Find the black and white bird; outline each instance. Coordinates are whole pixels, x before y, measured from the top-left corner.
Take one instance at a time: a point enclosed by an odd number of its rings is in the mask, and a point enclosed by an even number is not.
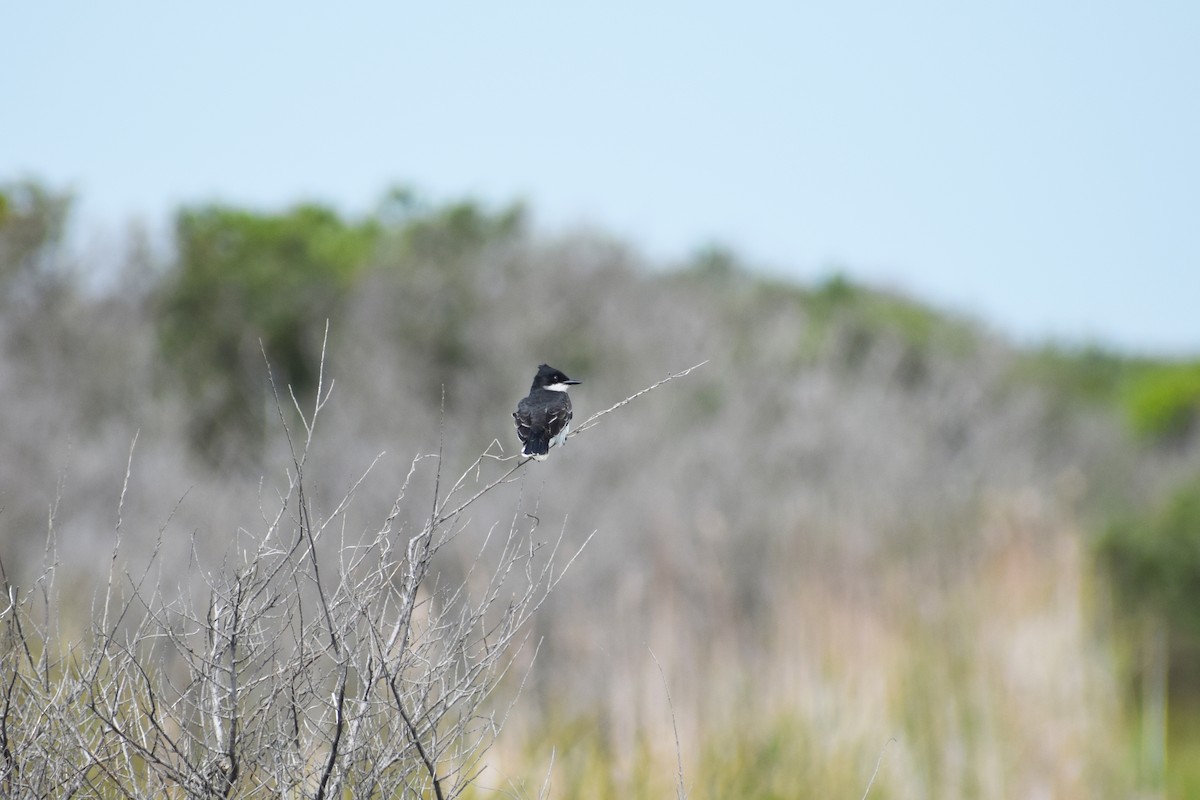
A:
[[[518,403],[517,410],[513,413],[518,435],[522,443],[522,456],[535,458],[540,461],[546,459],[551,445],[564,445],[573,414],[571,401],[567,393],[567,386],[581,384],[578,380],[569,379],[563,372],[543,363],[538,369],[529,394]]]

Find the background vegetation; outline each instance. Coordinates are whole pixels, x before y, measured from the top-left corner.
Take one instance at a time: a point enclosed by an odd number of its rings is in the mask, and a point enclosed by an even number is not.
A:
[[[540,234],[519,205],[431,204],[398,189],[360,220],[310,203],[275,212],[205,205],[179,209],[169,248],[129,232],[117,276],[94,280],[99,256],[63,247],[71,197],[51,186],[9,182],[0,193],[0,556],[16,599],[29,597],[53,573],[51,648],[82,640],[107,581],[119,519],[121,570],[154,565],[155,598],[212,594],[196,565],[226,564],[294,485],[293,457],[273,399],[262,350],[279,384],[311,399],[324,346],[331,396],[305,455],[305,491],[315,519],[334,519],[350,540],[382,529],[422,530],[429,506],[396,503],[397,490],[432,498],[437,472],[458,476],[484,451],[514,453],[510,411],[542,360],[585,380],[572,397],[583,418],[678,370],[707,359],[705,368],[653,395],[476,501],[430,566],[438,586],[468,585],[488,529],[520,509],[576,547],[597,531],[572,573],[527,623],[530,642],[488,700],[502,706],[525,686],[470,793],[536,796],[547,783],[551,797],[660,797],[675,790],[677,754],[690,798],[860,796],[888,741],[871,797],[1127,797],[1160,790],[1181,798],[1198,793],[1200,549],[1200,366],[1092,349],[1017,348],[973,321],[836,276],[811,287],[762,277],[716,246],[680,264],[648,264],[630,246],[594,231]],[[506,468],[484,458],[470,480],[487,481]],[[415,456],[440,452],[439,470],[410,470]],[[7,658],[5,684],[21,673]]]

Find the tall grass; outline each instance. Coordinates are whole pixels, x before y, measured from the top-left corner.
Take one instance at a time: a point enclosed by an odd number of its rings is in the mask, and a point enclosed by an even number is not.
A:
[[[722,634],[704,648],[688,636],[680,616],[688,613],[682,598],[666,599],[648,610],[654,653],[664,663],[680,740],[688,798],[794,798],[861,797],[882,754],[871,798],[1130,797],[1136,784],[1127,758],[1131,741],[1111,641],[1095,623],[1096,587],[1080,531],[1071,516],[1026,496],[999,499],[975,522],[986,547],[975,558],[921,574],[907,564],[879,565],[868,574],[852,569],[797,573],[795,583],[771,599],[773,613],[762,631],[747,633],[735,618],[722,621]],[[635,646],[610,663],[612,690],[595,707],[581,709],[567,697],[540,710],[535,720],[520,715],[487,777],[489,784],[525,786],[540,782],[553,752],[552,794],[571,798],[660,798],[674,793],[675,755],[671,713],[651,653]]]

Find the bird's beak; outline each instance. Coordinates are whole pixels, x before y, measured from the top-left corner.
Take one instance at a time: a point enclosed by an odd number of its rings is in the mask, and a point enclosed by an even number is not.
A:
[[[577,385],[582,383],[582,381],[578,380],[569,380],[571,379],[564,381],[563,383],[567,385]]]

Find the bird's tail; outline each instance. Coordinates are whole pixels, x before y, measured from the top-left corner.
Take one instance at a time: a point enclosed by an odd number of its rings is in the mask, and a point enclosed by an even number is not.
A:
[[[527,457],[532,457],[540,461],[547,459],[549,448],[549,438],[544,437],[532,437],[525,441],[522,450],[522,456]]]

